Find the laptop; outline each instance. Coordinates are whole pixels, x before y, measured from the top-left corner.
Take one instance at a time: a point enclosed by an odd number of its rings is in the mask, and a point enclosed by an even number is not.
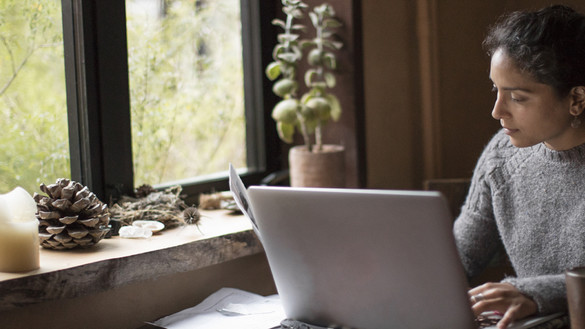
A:
[[[253,186],[246,190],[233,169],[230,175],[230,187],[239,206],[252,222],[264,248],[282,304],[287,318],[318,326],[334,326],[364,329],[392,328],[407,329],[424,329],[429,328],[462,329],[477,328],[469,303],[467,281],[456,249],[452,232],[452,218],[445,199],[439,192],[350,189],[304,188]],[[523,329],[531,326],[516,326]]]
[[[452,220],[444,200],[438,192],[423,192],[273,187],[253,186],[247,191],[263,246],[287,317],[319,326],[341,326],[364,329],[392,328],[413,329],[436,328],[467,329],[476,327],[470,308],[465,278],[452,237]]]

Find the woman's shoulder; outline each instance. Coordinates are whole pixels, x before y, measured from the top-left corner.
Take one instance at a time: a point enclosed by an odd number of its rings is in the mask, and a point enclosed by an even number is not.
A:
[[[515,156],[519,149],[512,145],[509,137],[505,133],[503,129],[501,129],[494,135],[485,147],[483,151],[482,156],[483,160],[490,160],[490,162],[500,162],[505,161],[511,157]]]
[[[508,180],[511,176],[521,168],[525,162],[532,158],[534,150],[527,148],[520,148],[516,147],[512,144],[508,135],[506,135],[503,128],[494,135],[484,149],[476,166],[475,173],[479,179],[487,179],[499,185],[503,182]]]

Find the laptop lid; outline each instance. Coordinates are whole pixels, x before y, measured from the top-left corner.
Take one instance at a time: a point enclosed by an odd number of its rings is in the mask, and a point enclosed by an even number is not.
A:
[[[439,192],[301,188],[252,186],[248,192],[256,223],[286,315],[290,318],[322,326],[339,325],[364,329],[390,328],[413,329],[437,328],[466,329],[475,327],[467,295],[466,279],[457,253],[452,234],[452,220],[445,201]]]

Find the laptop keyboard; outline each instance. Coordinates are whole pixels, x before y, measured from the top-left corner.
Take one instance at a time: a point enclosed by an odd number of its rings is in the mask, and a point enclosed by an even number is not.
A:
[[[527,327],[523,326],[520,328],[541,329],[570,329],[569,323],[570,321],[568,315],[564,315],[557,318],[548,321],[544,323],[539,324]],[[500,319],[501,319],[501,315],[493,315],[489,314],[487,315],[481,315],[476,318],[476,322],[479,328],[494,328],[497,324]]]
[[[501,315],[492,315],[490,314],[484,315],[483,314],[478,316],[475,320],[479,328],[486,328],[491,326],[495,326],[499,321],[502,318]]]
[[[284,319],[279,326],[269,329],[353,329],[348,327],[334,326],[325,327],[312,325],[299,321],[288,319]],[[542,324],[531,327],[531,329],[569,329],[569,319],[567,315],[565,315]],[[501,319],[501,315],[493,314],[480,315],[475,319],[479,329],[483,328],[494,327],[496,326],[498,321]]]

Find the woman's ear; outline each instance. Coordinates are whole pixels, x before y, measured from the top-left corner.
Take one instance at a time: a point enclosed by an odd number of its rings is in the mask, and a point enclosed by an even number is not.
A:
[[[570,101],[571,99],[570,108],[570,114],[574,116],[578,116],[585,111],[585,86],[578,86],[572,88],[570,92]]]

